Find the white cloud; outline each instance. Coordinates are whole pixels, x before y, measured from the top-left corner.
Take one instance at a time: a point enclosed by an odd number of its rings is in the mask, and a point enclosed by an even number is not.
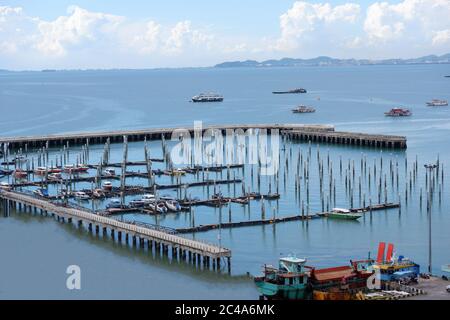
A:
[[[302,1],[296,1],[293,5],[287,12],[280,16],[280,22],[281,36],[277,41],[274,49],[285,51],[292,50],[302,46],[302,42],[307,40],[313,35],[326,32],[337,31],[343,25],[355,23],[360,13],[360,5],[352,3],[348,3],[332,7],[329,3],[321,4],[323,3],[313,4]],[[319,41],[327,41],[332,39],[322,38]]]
[[[432,41],[434,46],[435,45],[440,45],[449,44],[450,42],[450,29],[445,29],[447,30],[442,30],[434,32],[434,35]]]

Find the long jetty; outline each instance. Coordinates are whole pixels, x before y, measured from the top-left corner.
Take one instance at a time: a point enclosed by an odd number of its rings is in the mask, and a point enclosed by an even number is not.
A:
[[[119,221],[114,219],[98,215],[80,207],[71,207],[65,206],[31,196],[26,194],[13,191],[0,190],[0,196],[4,211],[7,212],[12,207],[17,207],[21,210],[39,211],[43,214],[51,214],[57,216],[58,221],[72,223],[74,219],[80,228],[83,224],[87,224],[89,231],[99,234],[101,228],[103,235],[107,235],[108,228],[109,229],[112,239],[116,239],[115,234],[117,231],[117,238],[120,243],[123,235],[127,244],[132,238],[132,244],[136,246],[139,238],[139,247],[155,248],[156,252],[168,256],[170,251],[173,259],[183,260],[187,262],[203,266],[209,269],[211,265],[213,269],[220,269],[221,263],[221,259],[225,259],[229,270],[230,268],[231,250],[211,244],[197,240],[189,239],[183,237],[158,230],[147,228],[143,226]]]
[[[212,128],[224,132],[231,130],[266,129],[270,135],[270,130],[277,129],[283,134],[293,139],[298,139],[322,142],[348,144],[386,148],[406,148],[406,138],[402,136],[393,136],[369,134],[342,132],[335,131],[334,126],[328,125],[282,124],[239,124],[235,125],[212,125],[203,127],[202,132]],[[78,133],[56,134],[40,136],[0,137],[0,143],[7,144],[12,148],[52,146],[75,145],[84,144],[88,142],[92,144],[99,144],[104,143],[109,140],[111,143],[123,142],[123,136],[127,136],[128,141],[158,140],[162,137],[171,139],[172,133],[178,130],[187,130],[190,134],[194,133],[194,127],[185,126],[187,127],[161,128],[157,128],[134,130],[124,130],[100,132],[86,132]]]

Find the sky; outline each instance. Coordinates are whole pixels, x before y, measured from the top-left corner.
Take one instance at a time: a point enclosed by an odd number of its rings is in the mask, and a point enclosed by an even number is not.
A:
[[[431,54],[450,54],[450,0],[410,0],[386,1],[366,0],[362,1],[340,0],[306,1],[282,0],[166,0],[162,1],[146,0],[39,0],[0,0],[0,69],[22,70],[33,69],[151,68],[168,67],[196,67],[209,66],[225,61],[278,59],[283,57],[302,58],[311,58],[324,55],[339,58],[364,58],[373,59],[396,58],[411,58]]]

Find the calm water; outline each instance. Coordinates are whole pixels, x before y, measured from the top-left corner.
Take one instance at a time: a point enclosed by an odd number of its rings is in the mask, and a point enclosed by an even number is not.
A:
[[[375,212],[353,223],[323,219],[305,223],[293,222],[271,226],[221,230],[221,244],[233,250],[232,277],[208,272],[199,272],[184,264],[178,264],[104,240],[92,237],[85,231],[56,223],[51,219],[15,212],[8,218],[0,217],[0,244],[2,255],[0,270],[0,298],[194,298],[257,298],[257,293],[251,282],[244,276],[246,272],[258,273],[262,263],[275,263],[280,255],[292,253],[308,258],[310,264],[321,266],[344,264],[350,259],[366,257],[370,250],[374,256],[378,241],[392,241],[400,253],[414,258],[425,270],[427,259],[427,230],[425,206],[419,210],[419,188],[425,189],[423,164],[439,158],[444,167],[444,181],[440,203],[436,194],[433,210],[433,270],[438,273],[441,265],[450,262],[450,222],[448,180],[449,156],[450,108],[425,108],[425,102],[433,98],[450,99],[450,79],[442,77],[450,72],[450,66],[389,66],[338,68],[214,69],[127,71],[98,71],[46,73],[32,72],[0,74],[0,104],[3,116],[0,120],[0,133],[5,136],[84,131],[192,125],[194,120],[202,120],[205,124],[238,123],[315,123],[335,125],[337,130],[342,130],[407,135],[408,150],[395,152],[327,145],[320,145],[320,157],[325,163],[330,156],[337,188],[335,206],[350,207],[349,196],[344,190],[345,172],[349,160],[355,162],[357,180],[360,173],[360,159],[366,159],[369,170],[383,158],[384,173],[389,172],[389,161],[399,166],[399,187],[387,180],[388,201],[397,201],[400,193],[402,209]],[[293,174],[284,175],[284,165],[280,168],[279,201],[266,202],[266,216],[299,214],[306,188],[303,182],[300,197],[296,196]],[[249,207],[235,204],[219,209],[200,207],[195,209],[195,224],[216,223],[221,219],[227,221],[230,210],[233,221],[256,219],[261,217],[261,202],[255,201]],[[321,211],[316,154],[317,146],[311,146],[310,212]],[[189,226],[191,215],[182,213],[178,215],[168,215],[156,222],[154,217],[131,214],[116,218],[139,220],[174,227]],[[65,288],[65,268],[71,264],[79,264],[82,270],[82,291],[72,292]],[[193,94],[214,89],[225,95],[225,102],[217,104],[193,104],[188,101]],[[289,143],[281,154],[282,163],[288,158],[294,168],[299,150],[306,157],[308,144]],[[413,117],[402,119],[384,118],[383,112],[395,106],[406,106],[413,110]],[[405,190],[416,154],[419,162],[419,172],[405,203]],[[304,86],[309,92],[304,95],[272,95],[271,91]],[[289,110],[298,104],[313,105],[317,110],[315,114],[294,115]],[[233,170],[236,177],[243,177],[254,192],[258,191],[257,182],[252,181],[248,167],[244,174],[240,169]],[[130,160],[143,160],[142,143],[131,143]],[[363,180],[363,194],[377,203],[377,191],[373,181],[370,192]],[[199,239],[218,242],[218,230],[195,235]],[[104,146],[91,146],[91,163],[98,162]],[[241,185],[220,188],[225,195],[241,194]],[[150,145],[152,157],[161,157],[161,144],[153,141]],[[207,197],[208,189],[199,187],[188,190],[193,196]],[[120,161],[122,145],[115,145],[112,154],[116,161]],[[269,178],[262,177],[260,191],[267,192]],[[128,184],[147,184],[143,179],[127,179]],[[355,207],[361,202],[355,183],[354,194]],[[171,183],[170,177],[161,177],[157,183]],[[105,203],[87,203],[88,207],[103,207]],[[339,174],[339,158],[343,160],[344,172]],[[77,189],[90,188],[90,184],[79,183]],[[408,172],[405,171],[405,157],[408,161]],[[196,179],[190,175],[185,181]],[[73,150],[72,162],[77,152]],[[131,170],[146,170],[138,167]]]

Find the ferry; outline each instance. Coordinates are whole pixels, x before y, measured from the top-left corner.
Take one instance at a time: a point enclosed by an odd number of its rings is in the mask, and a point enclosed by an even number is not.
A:
[[[341,219],[354,220],[358,219],[362,217],[362,214],[358,213],[354,213],[347,209],[337,208],[333,208],[332,210],[328,215],[329,218]]]
[[[411,116],[412,114],[412,113],[409,109],[399,108],[394,108],[387,112],[385,112],[386,117],[387,116],[392,117],[396,117]]]
[[[315,108],[304,106],[305,105],[301,105],[293,109],[292,110],[293,113],[313,113],[317,110],[313,109]]]
[[[427,102],[427,106],[433,107],[437,106],[435,107],[442,106],[448,106],[448,102],[449,101],[445,100],[434,99],[429,102]]]
[[[200,93],[200,94],[193,97],[192,98],[192,102],[220,102],[224,100],[224,97],[221,95],[214,93]]]
[[[257,287],[262,296],[269,299],[308,299],[308,276],[305,270],[306,259],[302,259],[290,256],[288,257],[280,258],[278,269],[269,265],[264,265],[263,274],[262,276],[254,277],[254,281]]]
[[[271,93],[276,94],[294,94],[303,93],[307,93],[307,90],[302,88],[298,88],[294,89],[285,91],[274,91]]]

